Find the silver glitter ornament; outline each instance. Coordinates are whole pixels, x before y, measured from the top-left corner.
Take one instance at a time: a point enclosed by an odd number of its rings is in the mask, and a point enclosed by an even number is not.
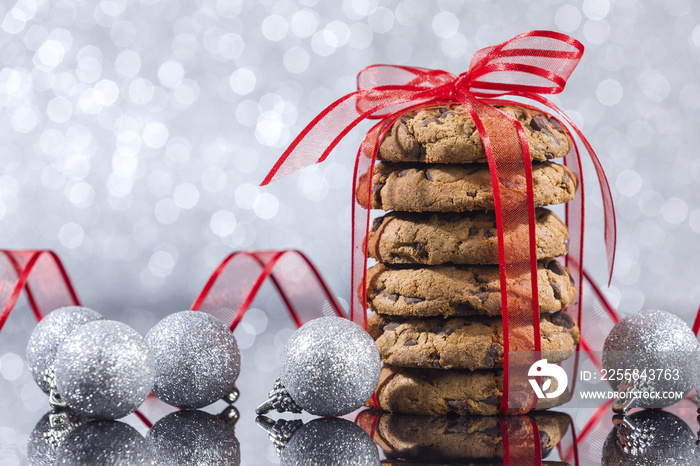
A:
[[[171,405],[187,409],[194,409],[206,406],[227,396],[235,390],[235,383],[240,371],[240,354],[236,340],[229,327],[216,318],[204,312],[192,311],[182,311],[168,316],[155,325],[146,335],[145,340],[154,355],[156,374],[153,392],[161,400]]]
[[[186,466],[191,465],[214,466],[238,466],[240,462],[240,443],[235,435],[234,424],[231,420],[200,411],[194,410],[185,410],[172,413],[159,420],[151,429],[147,437],[156,465],[173,465]]]
[[[50,411],[44,415],[36,425],[30,435],[27,445],[27,458],[32,466],[53,466],[56,462],[56,455],[58,449],[68,435],[83,422],[75,418],[67,411]]]
[[[694,334],[687,324],[675,315],[659,310],[641,311],[620,321],[612,330],[605,341],[603,353],[603,364],[613,389],[627,395],[615,401],[612,409],[617,412],[625,412],[635,407],[648,408],[660,408],[671,405],[682,398],[667,397],[661,392],[682,392],[683,397],[689,393],[693,386],[695,378],[694,373],[698,343]]]
[[[602,463],[605,466],[689,466],[699,464],[700,457],[695,445],[697,439],[689,426],[681,419],[670,413],[658,410],[645,410],[626,416],[617,415],[613,417],[614,426],[604,443]]]
[[[128,325],[114,321],[103,320],[88,323],[83,325],[67,338],[58,350],[55,362],[55,378],[58,391],[70,409],[90,419],[115,419],[123,417],[135,411],[144,401],[153,387],[155,373],[153,357],[142,337]]]
[[[320,466],[330,465],[343,466],[373,466],[381,463],[377,446],[362,428],[347,420],[333,417],[316,419],[304,424],[299,420],[288,421],[280,420],[275,422],[264,416],[259,416],[256,420],[259,426],[267,431],[277,450],[281,465],[297,465]]]
[[[359,325],[340,317],[322,317],[306,323],[295,332],[286,344],[282,358],[280,377],[267,401],[258,407],[257,414],[263,414],[271,410],[298,412],[302,409],[319,416],[342,416],[359,408],[370,398],[378,384],[381,362],[378,350],[373,340]]]
[[[35,381],[44,392],[49,394],[50,389],[48,379],[48,373],[52,368],[58,349],[63,341],[74,331],[83,324],[94,321],[104,319],[102,315],[89,308],[77,306],[69,306],[56,309],[44,317],[35,327],[30,337],[26,351],[27,363]]]
[[[104,466],[120,465],[141,466],[154,464],[152,454],[145,439],[132,427],[121,421],[91,421],[78,427],[72,431],[58,449],[56,457],[56,465],[89,466],[99,465]]]

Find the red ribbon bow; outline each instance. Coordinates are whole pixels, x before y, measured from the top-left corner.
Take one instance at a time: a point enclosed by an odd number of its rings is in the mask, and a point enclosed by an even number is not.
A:
[[[605,212],[605,240],[610,280],[614,263],[616,232],[613,201],[607,180],[598,157],[579,129],[557,106],[539,94],[559,94],[583,55],[584,46],[572,37],[552,31],[531,31],[519,35],[503,43],[480,50],[472,57],[468,71],[458,76],[445,71],[414,67],[387,65],[373,65],[362,70],[357,77],[358,91],[346,95],[335,101],[312,120],[295,139],[276,162],[261,184],[266,185],[308,165],[323,162],[344,136],[364,119],[385,118],[392,113],[409,107],[441,100],[462,100],[469,97],[480,98],[493,98],[506,95],[527,98],[540,103],[553,110],[574,129],[588,151],[599,179]]]
[[[613,202],[606,176],[594,151],[579,129],[560,109],[541,95],[560,93],[583,54],[583,44],[568,36],[550,31],[530,31],[498,45],[479,50],[472,59],[468,71],[458,76],[445,71],[403,66],[377,65],[367,67],[358,74],[358,90],[337,100],[312,120],[281,156],[263,181],[264,185],[307,165],[323,162],[341,139],[363,119],[382,119],[369,133],[358,152],[355,168],[355,187],[360,173],[366,168],[370,179],[382,139],[400,115],[410,109],[457,101],[470,113],[483,142],[491,175],[497,224],[503,317],[504,385],[501,412],[526,411],[530,401],[519,401],[519,408],[509,405],[509,376],[522,382],[525,364],[508,357],[512,350],[530,354],[539,359],[540,345],[536,247],[532,171],[529,148],[524,130],[515,118],[496,109],[492,105],[524,104],[505,100],[504,96],[529,99],[547,107],[572,128],[586,147],[599,179],[605,214],[605,240],[610,276],[613,270],[616,233]],[[580,196],[566,206],[566,218],[571,234],[571,247],[566,261],[579,288],[582,281],[584,197],[581,161],[576,150],[564,162],[580,180]],[[369,228],[369,213],[356,208],[353,202],[353,289],[361,291],[351,307],[351,319],[364,322],[366,316],[366,276],[367,260],[364,246]],[[529,224],[529,234],[516,235],[516,225]],[[575,306],[580,324],[581,304],[580,294]],[[367,186],[367,199],[371,199],[371,181]],[[371,156],[368,168],[362,153]],[[364,238],[359,235],[359,224],[364,226]]]

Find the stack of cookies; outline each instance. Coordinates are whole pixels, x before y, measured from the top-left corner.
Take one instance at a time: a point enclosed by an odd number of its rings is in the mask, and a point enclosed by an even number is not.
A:
[[[357,191],[358,203],[368,208],[392,211],[375,220],[368,238],[368,255],[378,262],[367,271],[367,303],[373,313],[368,320],[369,332],[377,343],[384,365],[374,401],[382,409],[399,413],[437,415],[446,413],[497,415],[503,391],[503,334],[497,232],[491,180],[482,141],[469,114],[458,103],[408,112],[395,122],[381,144],[373,176],[361,178]],[[564,311],[573,301],[577,290],[567,269],[555,258],[567,254],[569,237],[565,224],[545,206],[573,201],[578,179],[565,166],[549,161],[565,156],[574,145],[562,124],[544,113],[527,108],[506,106],[497,108],[518,118],[526,133],[531,153],[536,215],[536,242],[542,352],[551,364],[571,357],[580,335],[574,320]],[[537,408],[547,408],[568,400],[564,397],[542,399]]]

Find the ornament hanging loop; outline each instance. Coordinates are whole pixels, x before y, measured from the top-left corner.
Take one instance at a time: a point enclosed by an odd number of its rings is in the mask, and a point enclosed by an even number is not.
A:
[[[256,408],[256,414],[263,415],[268,413],[273,410],[280,412],[302,413],[302,409],[293,399],[282,383],[279,377],[278,377],[272,389],[268,395],[268,399]]]

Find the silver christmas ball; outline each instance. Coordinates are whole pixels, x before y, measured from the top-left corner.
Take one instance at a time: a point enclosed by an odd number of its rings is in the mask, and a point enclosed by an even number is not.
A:
[[[83,422],[72,417],[68,411],[50,411],[43,416],[35,426],[31,434],[27,443],[27,458],[32,466],[53,466],[56,462],[57,450],[69,434]]]
[[[27,347],[26,354],[28,366],[36,383],[45,393],[49,394],[49,385],[46,379],[48,371],[53,365],[58,349],[63,341],[80,326],[89,322],[104,319],[102,315],[89,308],[76,306],[69,306],[56,309],[44,317],[35,327],[30,337]]]
[[[240,354],[236,340],[229,327],[216,318],[204,312],[192,311],[182,311],[168,316],[155,325],[146,335],[145,340],[154,355],[156,374],[153,392],[161,400],[171,405],[187,409],[194,409],[206,406],[225,397],[235,389],[235,382],[240,372]]]
[[[172,413],[159,420],[150,430],[147,439],[154,457],[156,465],[173,465],[186,466],[191,465],[214,466],[238,466],[240,462],[240,443],[235,435],[234,424],[209,413],[196,410],[185,410]]]
[[[321,418],[310,421],[294,433],[290,440],[280,453],[280,465],[313,465],[324,466],[328,465],[343,466],[374,466],[380,464],[379,452],[377,446],[363,429],[351,422],[341,418]]]
[[[76,466],[81,465],[92,466],[96,465],[107,466],[128,465],[138,466],[153,465],[153,457],[146,441],[134,428],[122,422],[116,421],[93,421],[82,425],[73,430],[59,448],[57,452],[56,465],[69,465]]]
[[[55,375],[58,392],[69,407],[80,415],[92,419],[115,419],[123,417],[133,412],[143,403],[153,386],[155,373],[153,356],[140,335],[128,325],[114,321],[103,320],[87,323],[79,328],[64,341],[58,351],[55,362]]]
[[[685,322],[676,316],[667,312],[655,310],[641,312],[620,321],[612,330],[604,343],[603,364],[610,383],[614,390],[628,394],[626,398],[620,398],[612,408],[619,412],[624,412],[635,407],[650,408],[661,408],[670,405],[682,399],[667,396],[661,392],[682,392],[684,398],[693,388],[696,356],[698,345],[695,335]]]
[[[340,317],[322,317],[308,322],[295,331],[287,343],[282,357],[280,379],[283,385],[297,404],[310,413],[321,416],[339,416],[352,412],[360,407],[370,398],[377,386],[381,367],[379,352],[372,338],[359,325]]]
[[[657,410],[644,410],[628,416],[615,416],[613,420],[614,426],[604,444],[602,462],[604,466],[687,466],[700,464],[700,457],[695,445],[697,438],[691,429],[683,420],[668,412]]]

